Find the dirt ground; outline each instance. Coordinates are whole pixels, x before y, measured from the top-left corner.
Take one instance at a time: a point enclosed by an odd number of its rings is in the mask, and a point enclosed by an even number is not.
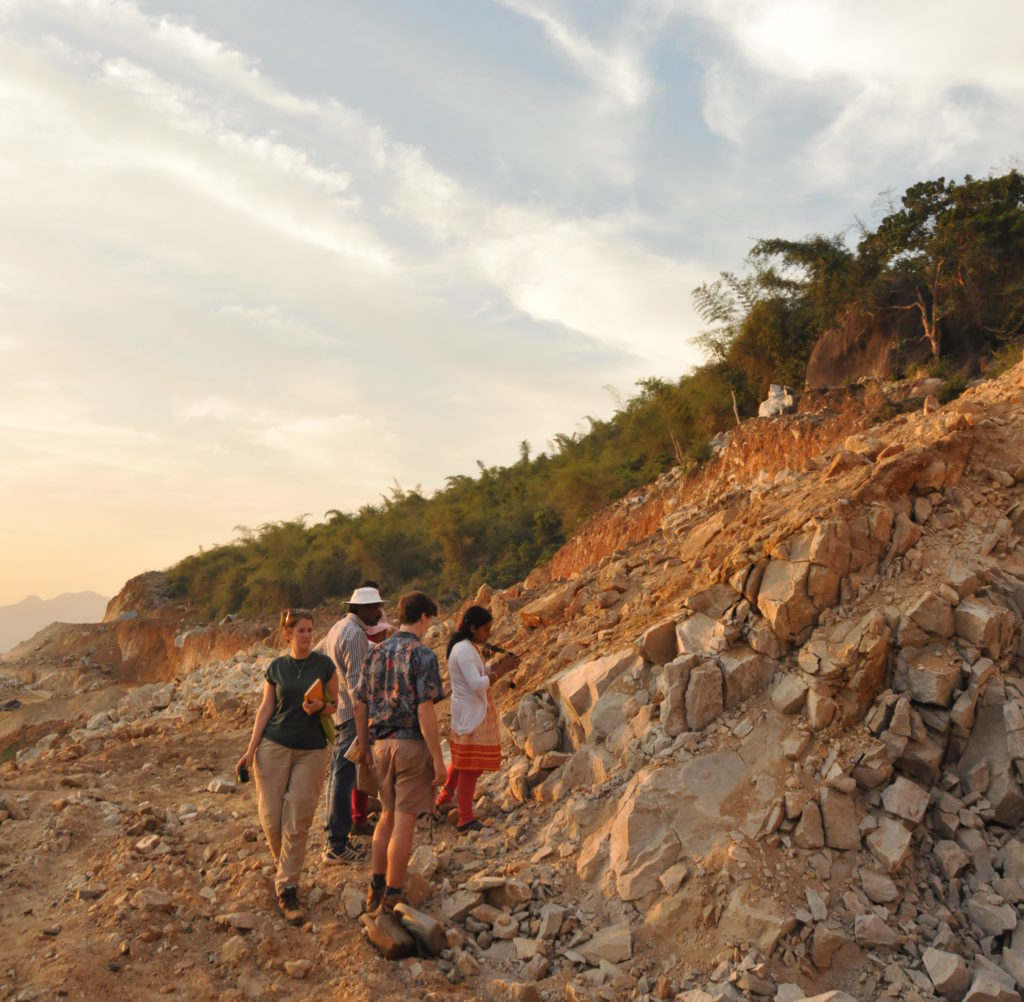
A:
[[[229,777],[248,736],[249,722],[240,716],[232,722],[199,720],[181,729],[168,722],[139,724],[116,738],[91,739],[58,751],[52,760],[8,768],[2,777],[2,794],[28,803],[27,819],[0,828],[0,924],[4,929],[0,997],[23,1000],[52,998],[145,1000],[167,995],[226,1000],[264,998],[300,1000],[325,990],[340,1000],[474,997],[469,989],[451,985],[441,974],[414,961],[397,964],[386,961],[361,937],[358,922],[346,917],[338,896],[347,881],[366,886],[367,864],[328,867],[320,863],[322,816],[313,825],[301,892],[309,920],[303,928],[288,927],[276,913],[268,852],[258,826],[252,784],[233,794],[212,794],[205,789],[213,777]],[[253,913],[256,928],[244,934],[247,950],[234,964],[221,959],[221,950],[231,933],[216,917],[237,912]],[[288,976],[283,963],[306,957],[314,966],[302,981]],[[149,830],[160,834],[160,847],[151,855],[134,848]],[[163,891],[148,902],[140,889]],[[185,819],[169,826],[166,817]]]

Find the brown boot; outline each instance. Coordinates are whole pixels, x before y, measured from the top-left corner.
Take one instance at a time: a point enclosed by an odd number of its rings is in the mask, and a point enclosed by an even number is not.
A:
[[[301,925],[306,918],[297,898],[297,887],[293,885],[286,885],[278,897],[278,906],[283,916],[290,925]]]
[[[396,906],[401,903],[406,903],[405,895],[401,891],[397,893],[385,893],[381,899],[380,910],[382,914],[392,914]]]
[[[385,893],[385,887],[383,886],[376,890],[372,885],[368,889],[365,904],[365,910],[368,914],[372,914],[376,912],[380,909]]]

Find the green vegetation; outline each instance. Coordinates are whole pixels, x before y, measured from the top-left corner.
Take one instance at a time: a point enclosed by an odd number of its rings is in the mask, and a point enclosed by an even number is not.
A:
[[[772,382],[802,386],[810,352],[822,332],[836,326],[857,330],[917,331],[902,348],[908,360],[925,353],[948,398],[963,390],[966,364],[1009,365],[1009,348],[1024,333],[1024,177],[1013,170],[1004,176],[955,183],[940,179],[913,185],[873,232],[861,226],[859,245],[851,251],[842,236],[759,240],[753,247],[743,274],[728,273],[694,291],[695,304],[708,326],[699,339],[709,361],[675,382],[648,378],[608,421],[590,417],[587,434],[557,434],[549,452],[531,458],[528,442],[521,445],[519,462],[507,467],[479,465],[477,477],[456,476],[429,498],[396,485],[380,505],[366,505],[356,513],[326,512],[322,522],[307,525],[307,516],[245,529],[234,542],[186,558],[169,571],[176,593],[213,618],[232,611],[255,616],[289,605],[313,605],[328,597],[343,597],[364,578],[376,579],[391,594],[416,585],[448,601],[466,596],[482,583],[504,588],[550,557],[582,522],[603,506],[675,465],[691,470],[708,455],[710,438],[734,424],[734,415],[751,416]]]
[[[531,457],[526,442],[520,448],[520,461],[508,467],[479,465],[479,475],[449,477],[446,486],[429,497],[395,485],[379,505],[366,505],[355,514],[329,510],[321,523],[307,525],[306,517],[265,524],[252,531],[240,526],[237,540],[186,558],[169,570],[174,591],[210,618],[233,612],[258,616],[289,605],[313,605],[328,597],[345,597],[362,579],[374,579],[391,594],[410,587],[422,587],[448,601],[463,597],[482,583],[506,587],[552,556],[577,526],[599,508],[680,463],[692,469],[706,453],[706,440],[716,429],[710,408],[715,393],[725,398],[724,412],[731,415],[728,388],[710,391],[695,374],[675,384],[651,378],[609,421],[590,418],[587,434],[556,435],[551,452]]]

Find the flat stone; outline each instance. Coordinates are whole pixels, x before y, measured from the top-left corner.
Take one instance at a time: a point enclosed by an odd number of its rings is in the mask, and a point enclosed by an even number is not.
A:
[[[819,849],[824,847],[825,843],[824,830],[820,810],[817,803],[811,801],[804,807],[793,835],[794,844],[800,848],[807,849]]]
[[[1017,917],[1015,909],[999,896],[980,890],[971,897],[968,903],[968,915],[972,922],[976,926],[987,936],[998,936],[1017,927]]]
[[[717,653],[725,648],[727,644],[719,621],[699,611],[676,624],[677,647],[680,654],[695,654],[705,656]]]
[[[833,955],[848,941],[842,930],[833,927],[824,922],[815,925],[811,943],[811,958],[815,966],[822,971],[827,970],[831,965]]]
[[[952,1002],[960,1002],[969,987],[970,979],[966,963],[959,955],[929,947],[925,949],[922,959],[925,969],[935,988],[936,992]]]
[[[236,933],[228,938],[221,947],[219,954],[222,962],[229,965],[235,965],[244,957],[248,955],[249,951],[248,945],[244,936]]]
[[[911,698],[917,702],[944,707],[951,707],[954,692],[962,685],[962,659],[953,652],[920,651],[909,656],[907,660],[907,681]]]
[[[460,890],[444,899],[441,906],[444,917],[452,922],[460,922],[477,906],[484,902],[484,896],[481,892]]]
[[[899,899],[902,893],[897,885],[887,875],[866,867],[862,867],[859,872],[863,891],[869,900],[877,904],[889,904]]]
[[[1003,966],[1014,979],[1017,987],[1024,987],[1024,926],[1018,925],[1012,935],[1010,942],[1004,949],[1002,955]]]
[[[657,665],[664,665],[674,660],[678,653],[675,619],[667,619],[647,629],[637,642],[639,651],[645,660]]]
[[[691,672],[686,694],[686,723],[691,730],[702,730],[722,713],[724,708],[724,697],[722,676],[718,667],[712,663],[697,665]]]
[[[576,947],[577,951],[592,965],[596,966],[603,960],[614,965],[629,960],[632,955],[632,939],[629,925],[621,924],[600,929],[592,938]]]
[[[946,638],[952,637],[954,632],[954,618],[952,606],[949,602],[933,592],[928,592],[912,603],[907,610],[907,616],[927,633]]]
[[[801,712],[806,701],[807,685],[797,674],[791,673],[782,674],[773,690],[771,696],[772,703],[780,713],[789,715]]]
[[[1019,880],[1024,877],[1024,843],[1016,839],[1009,839],[1004,846],[1004,867],[1003,874],[1006,878]]]
[[[773,660],[754,651],[746,645],[739,645],[719,655],[718,664],[721,671],[724,687],[724,709],[730,709],[763,690],[770,682],[777,666]]]
[[[888,812],[916,824],[922,820],[929,805],[930,795],[927,790],[903,776],[899,776],[882,794],[883,805]]]
[[[949,880],[955,877],[970,864],[971,858],[965,850],[953,840],[940,840],[934,847],[933,853],[945,877]]]
[[[245,931],[255,929],[258,921],[256,915],[250,912],[234,912],[218,915],[216,919],[218,924],[232,928]]]
[[[870,947],[890,947],[896,944],[899,938],[896,932],[876,914],[872,912],[857,914],[854,924],[854,935],[858,944]]]
[[[825,787],[820,792],[821,810],[824,827],[825,845],[832,849],[843,850],[858,850],[861,845],[860,833],[856,808],[850,796],[830,787]]]
[[[806,703],[806,710],[808,725],[812,731],[822,730],[832,722],[837,712],[837,705],[831,697],[812,688],[808,693]]]
[[[313,965],[312,961],[306,958],[299,958],[285,961],[284,967],[287,974],[294,979],[304,979],[310,972]]]
[[[911,833],[898,822],[888,817],[881,819],[879,827],[867,836],[866,841],[869,849],[890,874],[899,869],[909,854],[911,843]]]
[[[976,975],[967,993],[964,997],[963,1002],[1021,1002],[1020,994],[1016,991],[1008,988],[991,974],[987,972],[983,972]]]
[[[567,913],[567,908],[554,903],[546,903],[541,909],[538,935],[541,940],[553,940],[558,936]]]
[[[963,600],[958,605],[954,614],[956,635],[982,650],[984,654],[993,659],[998,659],[1010,641],[1014,628],[1014,616],[1010,611],[982,598],[971,597]]]

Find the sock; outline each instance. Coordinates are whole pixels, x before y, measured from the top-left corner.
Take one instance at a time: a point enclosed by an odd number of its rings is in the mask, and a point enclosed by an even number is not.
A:
[[[373,890],[382,890],[386,885],[385,875],[375,873],[371,875],[371,880],[370,885]]]

